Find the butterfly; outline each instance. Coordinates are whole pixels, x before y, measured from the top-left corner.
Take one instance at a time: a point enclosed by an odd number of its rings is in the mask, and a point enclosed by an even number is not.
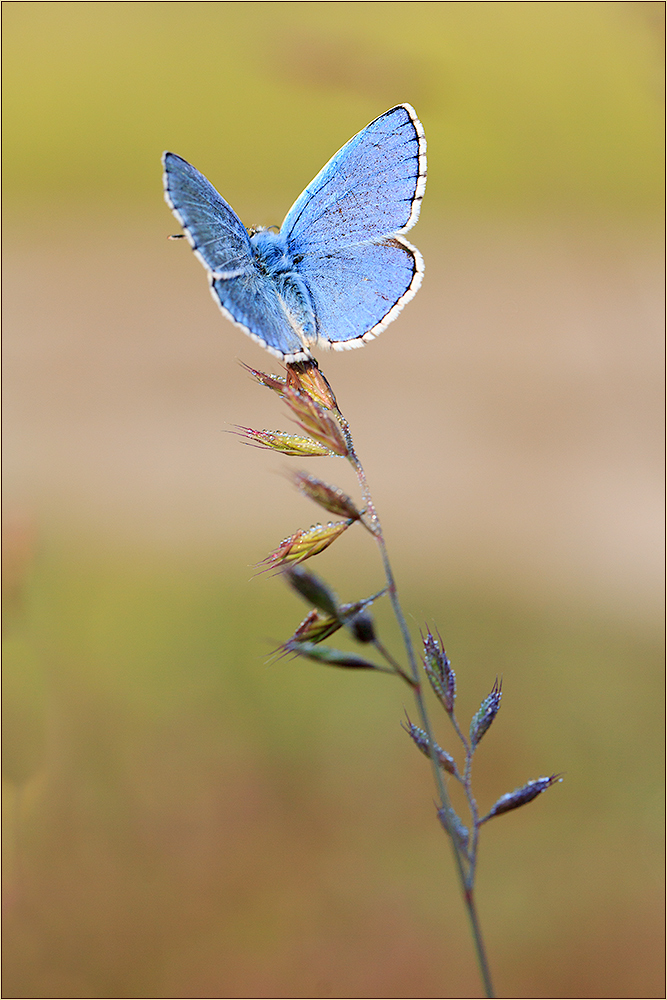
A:
[[[291,207],[278,232],[262,227],[246,229],[234,211],[197,169],[173,152],[163,153],[165,199],[181,226],[196,256],[207,271],[211,293],[224,315],[273,355],[289,363],[309,359],[314,345],[339,350],[358,347],[374,338],[392,322],[421,285],[424,270],[423,257],[403,236],[417,222],[426,182],[426,143],[423,127],[410,104],[401,104],[382,114],[348,141],[326,164]]]

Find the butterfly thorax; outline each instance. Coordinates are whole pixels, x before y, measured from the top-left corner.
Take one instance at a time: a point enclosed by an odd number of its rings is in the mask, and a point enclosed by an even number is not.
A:
[[[294,260],[288,248],[286,235],[267,229],[259,229],[251,235],[250,240],[254,258],[257,265],[262,272],[270,276],[274,276],[292,271],[294,267]]]
[[[311,294],[306,281],[298,272],[297,263],[288,246],[287,236],[264,228],[251,233],[250,239],[255,265],[262,273],[272,280],[286,315],[291,326],[305,345],[314,341],[317,335],[317,322]]]

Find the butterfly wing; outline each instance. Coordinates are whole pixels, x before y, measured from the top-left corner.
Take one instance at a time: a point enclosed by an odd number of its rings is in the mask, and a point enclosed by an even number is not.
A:
[[[165,199],[184,230],[188,240],[199,260],[209,272],[236,274],[246,273],[252,269],[252,254],[248,233],[238,217],[205,177],[189,163],[175,154],[166,151],[163,155]]]
[[[422,255],[401,236],[416,223],[426,182],[426,144],[423,129],[411,105],[404,104],[387,111],[355,136],[329,161],[294,204],[281,227],[297,265],[298,274],[307,282],[316,313],[318,341],[337,349],[356,347],[380,333],[418,290],[424,272]]]
[[[205,177],[189,163],[175,154],[167,152],[163,154],[165,200],[182,227],[195,254],[207,271],[212,294],[221,311],[247,334],[276,356],[292,362],[310,357],[289,320],[274,283],[257,267],[248,233],[236,214]]]

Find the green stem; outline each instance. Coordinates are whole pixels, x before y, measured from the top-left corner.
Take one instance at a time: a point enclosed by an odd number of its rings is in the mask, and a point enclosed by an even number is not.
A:
[[[447,824],[461,890],[468,915],[476,956],[486,996],[491,999],[495,996],[474,898],[472,885],[469,881],[463,856],[454,833],[449,827],[448,817],[451,806],[440,766],[435,754],[435,742],[420,682],[420,675],[410,635],[400,602],[379,519],[372,499],[363,468],[354,450],[348,425],[344,422],[350,449],[348,457],[355,470],[361,489],[369,521],[368,526],[374,535],[379,548],[388,585],[388,591],[393,610],[401,632],[407,655],[413,683],[412,687],[421,723],[429,741],[431,766],[446,825]]]

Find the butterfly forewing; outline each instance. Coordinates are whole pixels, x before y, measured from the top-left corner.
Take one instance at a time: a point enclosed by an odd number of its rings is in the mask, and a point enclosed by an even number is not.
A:
[[[407,231],[417,220],[426,178],[426,144],[421,124],[410,105],[400,105],[379,117],[345,144],[324,167],[299,197],[285,218],[281,229],[298,252],[326,250]]]
[[[247,271],[252,268],[252,256],[248,233],[239,218],[205,177],[189,163],[175,154],[166,152],[163,156],[165,195],[169,205],[186,232],[190,243],[207,270],[218,272],[232,272]]]

